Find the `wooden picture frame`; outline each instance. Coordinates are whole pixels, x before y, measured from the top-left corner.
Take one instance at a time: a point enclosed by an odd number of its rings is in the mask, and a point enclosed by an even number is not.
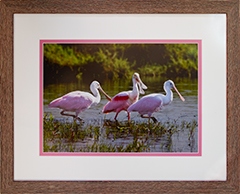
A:
[[[239,78],[240,73],[239,68],[239,0],[234,0],[210,1],[205,0],[191,1],[185,0],[179,1],[175,0],[155,1],[13,1],[3,1],[1,3],[1,189],[2,193],[102,193],[240,193],[239,170],[240,143],[239,139],[240,119],[239,114],[240,110],[239,97],[239,89],[240,85]],[[14,94],[13,81],[13,13],[82,13],[109,14],[113,13],[118,14],[156,14],[163,13],[180,14],[178,13],[191,14],[197,13],[204,14],[214,14],[221,13],[227,15],[227,115],[227,181],[129,181],[14,181],[13,176],[14,151],[13,147],[14,143],[13,139],[14,135],[13,129],[14,117],[13,106],[14,108],[13,99]]]

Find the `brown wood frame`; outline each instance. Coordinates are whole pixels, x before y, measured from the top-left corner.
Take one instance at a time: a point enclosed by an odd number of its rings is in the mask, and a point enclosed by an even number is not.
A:
[[[240,73],[239,56],[239,0],[221,0],[217,1],[207,0],[186,0],[132,1],[118,1],[78,1],[74,0],[70,1],[64,0],[60,1],[40,0],[25,1],[9,0],[2,0],[1,5],[1,189],[2,193],[102,193],[240,193],[239,171],[240,142],[239,134],[240,126],[240,119],[239,114],[240,110],[239,97],[239,93],[240,84],[239,77]],[[63,181],[13,181],[13,134],[13,97],[14,93],[13,82],[13,13],[94,13],[103,14],[116,13],[121,14],[125,13],[146,14],[171,13],[175,14],[180,13],[201,13],[208,14],[223,13],[227,15],[227,115],[227,181],[139,181],[135,182],[123,181],[95,181],[91,182],[81,181],[73,181],[69,182]]]

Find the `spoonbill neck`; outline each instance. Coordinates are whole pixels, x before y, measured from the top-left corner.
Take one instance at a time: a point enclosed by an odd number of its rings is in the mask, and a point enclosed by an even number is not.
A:
[[[134,78],[133,80],[133,89],[131,93],[133,93],[131,94],[135,96],[139,94],[139,90],[137,84],[137,82]]]
[[[139,96],[139,92],[137,84],[137,82],[134,78],[133,81],[133,90],[129,92],[129,94],[130,100],[135,101],[133,100],[138,100]]]
[[[93,87],[95,88],[91,88],[91,90],[93,94],[93,95],[95,98],[95,102],[98,103],[100,102],[101,98],[100,94],[97,88]]]
[[[163,104],[164,106],[167,105],[172,102],[173,98],[173,93],[170,88],[167,87],[166,89],[164,86],[164,89],[166,93],[166,94],[163,99]]]

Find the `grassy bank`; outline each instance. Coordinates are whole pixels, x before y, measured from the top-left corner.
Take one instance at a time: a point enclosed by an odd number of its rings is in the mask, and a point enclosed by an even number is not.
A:
[[[176,141],[184,141],[188,148],[186,149],[190,152],[194,151],[195,143],[195,137],[198,130],[198,126],[197,121],[194,120],[190,122],[185,121],[179,122],[175,120],[162,123],[160,122],[156,123],[140,122],[131,121],[130,123],[126,122],[118,122],[107,120],[97,120],[82,122],[83,123],[60,121],[55,119],[50,115],[44,115],[43,121],[44,127],[44,152],[172,152],[174,151],[172,147]],[[184,139],[181,134],[181,133],[185,133]],[[182,150],[183,153],[185,150]]]

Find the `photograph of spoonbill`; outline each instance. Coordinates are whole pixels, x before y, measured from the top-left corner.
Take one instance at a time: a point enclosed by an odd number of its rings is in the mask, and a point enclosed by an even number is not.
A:
[[[79,116],[78,118],[79,113],[80,113],[93,106],[94,106],[100,102],[101,98],[99,91],[101,91],[106,97],[110,102],[111,100],[111,99],[104,91],[101,87],[99,82],[95,81],[93,81],[90,86],[90,89],[93,94],[93,95],[87,92],[79,91],[74,91],[52,101],[48,106],[50,108],[57,108],[62,109],[61,114],[62,115],[67,116],[71,116],[81,121],[82,120]],[[72,114],[65,113],[66,111],[75,112],[75,115],[70,115]]]
[[[42,74],[43,78],[42,87],[42,100],[40,104],[42,108],[41,118],[42,126],[42,146],[43,153],[50,152],[83,154],[96,152],[101,153],[134,153],[138,152],[163,153],[197,153],[198,147],[199,128],[198,124],[199,112],[199,81],[198,77],[199,59],[199,41],[186,42],[180,41],[168,43],[159,41],[142,42],[141,40],[123,41],[107,41],[103,40],[91,41],[58,41],[42,40]]]
[[[131,91],[124,91],[119,93],[112,98],[112,101],[108,102],[104,107],[103,109],[103,113],[117,112],[114,118],[116,120],[119,113],[124,110],[127,111],[127,108],[132,104],[138,101],[139,97],[139,93],[142,94],[144,94],[145,93],[143,89],[147,89],[147,86],[141,81],[140,76],[138,73],[134,73],[132,77],[133,86],[133,90]],[[128,111],[128,120],[130,120],[130,115]]]
[[[173,81],[171,80],[169,80],[164,83],[164,89],[166,93],[166,95],[155,93],[147,95],[143,97],[138,101],[130,106],[127,110],[128,114],[131,112],[138,112],[141,116],[143,118],[149,118],[149,123],[151,118],[154,122],[157,122],[157,119],[154,117],[152,117],[152,114],[159,111],[165,106],[169,104],[173,101],[173,93],[171,89],[174,89],[177,93],[182,101],[186,101],[185,100],[179,92],[176,87]],[[144,116],[147,114],[149,116]]]

